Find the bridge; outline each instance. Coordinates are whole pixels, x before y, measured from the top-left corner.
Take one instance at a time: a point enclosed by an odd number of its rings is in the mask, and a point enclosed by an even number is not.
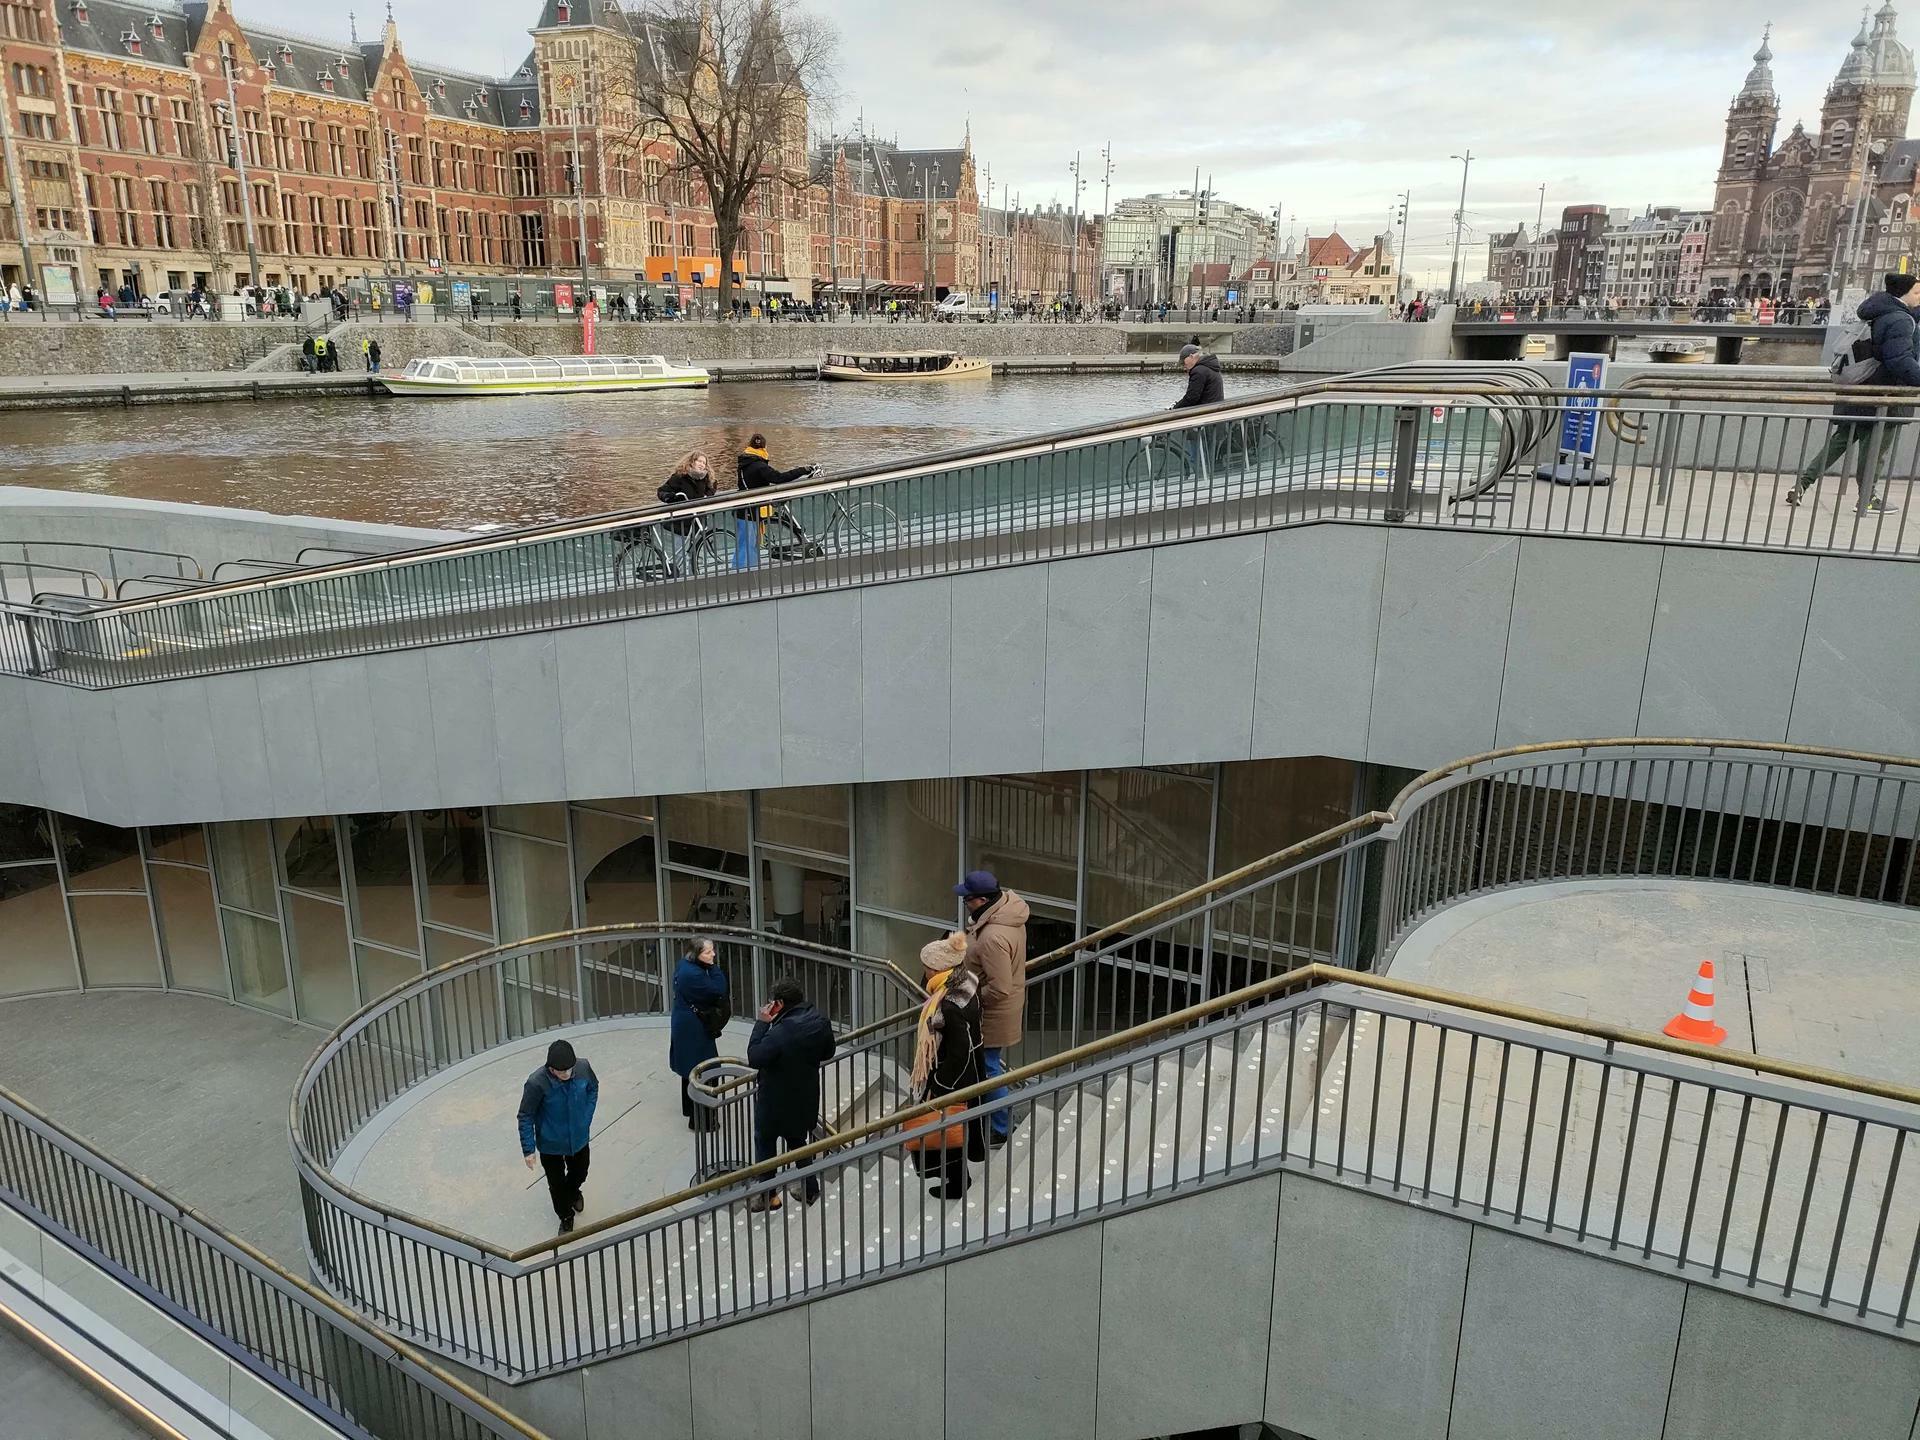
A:
[[[1725,307],[1701,307],[1691,313],[1683,307],[1656,307],[1630,310],[1575,307],[1492,308],[1477,316],[1464,306],[1457,310],[1452,323],[1456,358],[1480,362],[1521,359],[1527,336],[1550,336],[1555,342],[1555,358],[1565,360],[1570,353],[1616,353],[1621,338],[1713,340],[1715,363],[1738,364],[1747,342],[1777,346],[1818,347],[1825,333],[1826,321],[1809,313],[1796,314],[1793,319],[1761,319],[1745,311],[1732,313]]]

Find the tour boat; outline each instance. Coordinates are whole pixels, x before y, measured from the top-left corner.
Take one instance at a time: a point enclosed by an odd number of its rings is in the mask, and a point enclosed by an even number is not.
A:
[[[818,375],[821,380],[869,382],[903,382],[940,380],[985,376],[991,373],[991,362],[984,359],[961,357],[946,350],[886,353],[835,353],[827,355],[819,367]]]
[[[447,356],[415,358],[398,374],[383,374],[379,377],[392,394],[418,396],[525,395],[706,387],[710,374],[702,368],[673,366],[660,356],[595,355],[510,358]]]

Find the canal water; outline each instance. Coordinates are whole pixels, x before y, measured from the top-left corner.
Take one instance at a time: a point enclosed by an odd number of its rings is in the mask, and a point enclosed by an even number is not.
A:
[[[842,470],[1165,409],[1180,395],[1184,377],[1161,374],[1117,376],[1020,376],[920,385],[840,385],[805,382],[722,383],[707,390],[616,395],[441,400],[299,400],[87,410],[18,411],[0,415],[0,481],[21,485],[398,524],[456,527],[529,523],[652,503],[659,484],[692,449],[705,450],[725,484],[750,433],[763,430],[781,467],[813,463]],[[1231,394],[1274,387],[1281,376],[1231,378]]]

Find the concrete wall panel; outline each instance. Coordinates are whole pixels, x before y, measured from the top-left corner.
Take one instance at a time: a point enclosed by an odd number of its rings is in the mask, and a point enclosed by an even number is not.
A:
[[[1454,1388],[1451,1434],[1481,1440],[1535,1440],[1547,1434],[1567,1440],[1660,1440],[1686,1288],[1682,1282],[1501,1231],[1476,1229],[1473,1234]]]
[[[312,666],[286,666],[259,673],[259,698],[274,813],[285,817],[324,811],[324,774],[312,688]]]
[[[32,732],[29,711],[29,697],[32,690],[40,687],[33,682],[11,677],[0,677],[0,803],[15,802],[40,793],[42,786],[37,745]]]
[[[1291,1173],[1283,1178],[1278,1210],[1277,1245],[1265,1419],[1270,1424],[1325,1440],[1377,1435],[1398,1440],[1446,1440],[1472,1229],[1466,1223]]]
[[[500,794],[500,759],[496,739],[488,646],[446,646],[427,650],[429,684],[432,697],[432,718],[438,779],[443,804],[468,805],[487,803]]]
[[[122,825],[139,811],[141,797],[165,805],[173,800],[155,687],[142,687],[145,693],[118,713],[113,698],[77,692],[68,697],[76,754],[84,757],[80,774],[90,817]],[[124,727],[121,714],[131,715],[137,708],[140,718]]]
[[[559,688],[557,633],[505,637],[489,644],[495,733],[500,757],[499,801],[510,803],[549,801],[567,792]]]
[[[557,1440],[573,1437],[588,1440],[584,1382],[581,1373],[570,1373],[513,1386],[491,1375],[484,1378],[484,1390],[491,1398]]]
[[[1390,534],[1381,604],[1372,707],[1365,759],[1415,768],[1430,765],[1435,752],[1457,757],[1493,748],[1521,542],[1513,537],[1395,530]]]
[[[689,1340],[695,1440],[737,1440],[751,1436],[780,1436],[787,1440],[810,1440],[814,1433],[809,1402],[810,1374],[808,1322],[805,1310],[798,1308],[696,1336]]]
[[[1256,757],[1324,754],[1364,760],[1365,726],[1354,727],[1372,708],[1381,587],[1385,571],[1387,532],[1384,528],[1325,525],[1267,535],[1257,642],[1257,675],[1251,753]]]
[[[1920,624],[1915,624],[1913,563],[1828,558],[1819,561],[1787,738],[1798,743],[1822,744],[1836,733],[1852,735],[1849,748],[1906,756],[1920,755]]]
[[[336,813],[359,813],[383,809],[374,720],[374,700],[364,660],[356,656],[313,667],[312,686],[324,782],[324,804]]]
[[[1269,1175],[1166,1206],[1114,1218],[1103,1223],[1097,1434],[1117,1440],[1235,1425],[1260,1418],[1264,1401],[1279,1177]]]
[[[778,664],[782,784],[789,786],[839,781],[862,770],[862,596],[856,591],[781,599],[778,603]]]
[[[950,688],[952,719],[949,774],[1025,773],[1042,769],[1047,699],[1049,567],[1035,565],[1007,571],[954,577],[949,581],[953,635]]]
[[[944,1357],[950,1358],[945,1325],[945,1276],[935,1269],[809,1305],[812,1419],[815,1434],[826,1440],[944,1440]]]
[[[635,794],[699,793],[707,789],[700,631],[697,615],[682,614],[624,627],[627,655],[630,742]]]
[[[967,1363],[948,1368],[945,1411],[949,1437],[995,1436],[1002,1440],[1067,1440],[1093,1436],[1097,1372],[1102,1238],[1098,1227],[1084,1227],[947,1266],[947,1335],[968,1338]]]
[[[639,1431],[651,1440],[693,1440],[693,1407],[689,1341],[680,1341],[594,1366],[584,1371],[587,1440],[624,1440]]]
[[[216,756],[221,814],[204,817],[226,819],[265,818],[274,815],[271,773],[267,756],[267,734],[260,702],[259,681],[263,672],[244,672],[210,678],[204,682],[213,752]],[[192,815],[177,810],[153,817],[159,823],[190,819]]]
[[[87,698],[62,686],[34,685],[26,691],[27,733],[37,754],[41,797],[37,802],[68,813],[85,815],[87,800],[73,716],[74,702],[85,703]]]
[[[1042,770],[1137,765],[1144,755],[1144,710],[1154,555],[1150,552],[1129,552],[1059,562],[1048,566],[1046,713]]]
[[[438,804],[439,787],[434,743],[433,706],[427,659],[425,652],[397,652],[367,657],[366,665],[375,725],[375,760],[379,773],[382,808],[408,809],[431,808]]]
[[[1785,739],[1810,609],[1816,561],[1809,557],[1670,546],[1664,560],[1646,682],[1636,733],[1672,737]],[[1844,748],[1857,748],[1849,741],[1835,739]]]
[[[1249,645],[1249,628],[1260,616],[1266,545],[1262,536],[1230,537],[1205,546],[1173,546],[1154,553],[1149,639],[1145,750],[1160,763],[1205,763],[1250,757],[1257,651]]]
[[[705,765],[710,784],[716,788],[778,787],[781,783],[781,731],[778,609],[773,602],[705,609],[698,617]]]
[[[1634,734],[1644,679],[1663,552],[1659,547],[1622,545],[1603,547],[1580,541],[1528,537],[1522,540],[1495,743],[1501,747],[1576,738],[1600,738]]]
[[[1714,1440],[1734,1434],[1745,1440],[1797,1440],[1816,1435],[1826,1440],[1899,1440],[1910,1433],[1920,1401],[1920,1346],[1696,1285],[1688,1292],[1663,1440]]]
[[[952,737],[954,671],[951,583],[942,578],[914,584],[870,589],[862,592],[861,730],[863,743],[860,778],[870,782],[946,773]]]
[[[619,798],[634,794],[633,756],[627,645],[621,626],[598,625],[557,632],[557,679],[561,721],[560,740],[566,779],[566,793],[573,798]]]

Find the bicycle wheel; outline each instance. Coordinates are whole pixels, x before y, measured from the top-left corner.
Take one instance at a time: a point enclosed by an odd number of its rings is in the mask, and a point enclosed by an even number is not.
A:
[[[846,519],[834,528],[837,536],[844,536],[842,547],[864,553],[895,549],[899,545],[901,530],[894,512],[882,502],[870,500],[857,503],[844,512]]]
[[[735,542],[734,537],[716,529],[708,529],[701,532],[689,545],[688,562],[690,573],[696,576],[707,576],[725,573],[731,570]]]
[[[642,536],[624,544],[617,553],[612,567],[615,583],[642,582],[671,576],[673,568],[670,557],[662,546],[656,533],[650,529]]]
[[[1148,484],[1157,477],[1157,447],[1143,446],[1129,456],[1123,472],[1123,483],[1129,489],[1135,489]]]

